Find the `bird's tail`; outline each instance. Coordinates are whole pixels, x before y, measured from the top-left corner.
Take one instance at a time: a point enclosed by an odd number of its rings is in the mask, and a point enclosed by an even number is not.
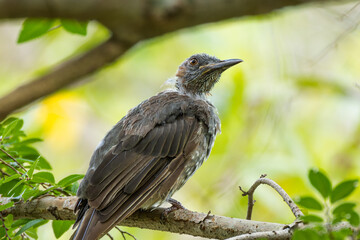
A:
[[[99,239],[105,234],[114,226],[116,222],[110,221],[102,223],[99,220],[99,214],[96,209],[92,208],[89,208],[84,215],[83,218],[80,223],[76,230],[71,237],[70,240],[95,240]]]

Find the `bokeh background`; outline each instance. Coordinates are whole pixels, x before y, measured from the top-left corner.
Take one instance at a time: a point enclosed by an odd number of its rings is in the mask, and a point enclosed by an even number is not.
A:
[[[16,114],[25,120],[25,130],[33,137],[39,137],[45,140],[36,146],[52,165],[56,181],[72,173],[85,173],[91,154],[106,132],[132,108],[145,99],[166,88],[165,81],[174,75],[179,64],[186,58],[195,53],[204,52],[222,58],[242,58],[244,62],[225,72],[212,93],[211,100],[218,109],[222,124],[222,133],[218,136],[209,159],[174,197],[192,210],[245,219],[247,199],[241,196],[238,185],[246,189],[262,174],[266,174],[282,186],[292,197],[309,194],[312,190],[306,178],[309,168],[319,168],[326,172],[335,183],[345,179],[360,177],[360,42],[360,4],[354,2],[346,5],[310,5],[284,9],[267,15],[235,19],[178,31],[137,45],[117,61],[73,86],[58,92],[36,103]],[[92,47],[109,36],[108,30],[94,21],[89,24],[87,37],[71,35],[60,28],[52,31],[44,37],[28,43],[17,45],[16,40],[21,27],[21,21],[1,21],[0,29],[0,95],[4,95],[21,84],[48,71],[54,65]],[[274,191],[264,186],[257,190],[254,220],[288,223],[294,219],[289,209]],[[133,234],[139,239],[196,239],[193,237],[139,229],[123,228]],[[50,223],[39,228],[39,239],[55,239]],[[357,202],[360,194],[359,189],[350,197]],[[113,230],[112,235],[120,240],[120,234]],[[69,232],[60,239],[68,239]]]

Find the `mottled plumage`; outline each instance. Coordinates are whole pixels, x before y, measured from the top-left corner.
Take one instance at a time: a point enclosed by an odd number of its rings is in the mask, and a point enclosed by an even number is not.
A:
[[[78,194],[79,200],[75,209],[78,217],[74,227],[79,225],[73,236],[73,239],[91,240],[100,238],[119,222],[123,220],[140,208],[148,208],[158,205],[167,200],[182,186],[210,154],[216,135],[220,130],[220,121],[216,113],[216,109],[205,97],[220,77],[221,73],[229,67],[242,61],[237,59],[223,61],[205,54],[197,54],[186,60],[179,68],[177,73],[176,90],[168,90],[160,93],[146,100],[132,110],[114,126],[102,141],[92,156],[88,170],[79,187]]]

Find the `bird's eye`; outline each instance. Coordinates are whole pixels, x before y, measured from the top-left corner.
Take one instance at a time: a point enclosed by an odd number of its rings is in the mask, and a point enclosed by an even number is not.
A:
[[[198,60],[195,58],[191,58],[193,59],[190,59],[189,63],[193,66],[197,65],[198,64]]]

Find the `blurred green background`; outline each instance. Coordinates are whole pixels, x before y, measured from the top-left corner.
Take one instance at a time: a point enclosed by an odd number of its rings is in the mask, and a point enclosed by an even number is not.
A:
[[[222,133],[218,136],[209,159],[174,197],[190,210],[205,212],[211,210],[213,214],[241,218],[246,218],[247,199],[241,196],[238,185],[246,189],[263,173],[278,183],[293,197],[308,194],[312,190],[306,179],[307,171],[314,166],[324,170],[336,184],[340,180],[360,177],[360,32],[358,27],[360,20],[360,7],[353,3],[341,6],[312,6],[289,8],[266,15],[230,20],[183,30],[138,44],[117,61],[73,86],[31,105],[16,115],[24,119],[26,131],[33,137],[41,137],[45,141],[35,145],[52,165],[56,181],[72,173],[85,173],[93,150],[108,130],[132,108],[145,99],[166,88],[165,81],[174,75],[179,64],[192,54],[204,52],[222,58],[242,58],[244,62],[225,72],[212,93],[211,100],[218,109],[222,125]],[[34,77],[44,74],[54,65],[88,49],[107,38],[110,34],[104,27],[95,22],[90,23],[86,38],[70,34],[61,29],[53,30],[44,37],[18,46],[16,40],[21,27],[21,21],[1,21],[0,29],[0,95],[4,95],[19,85]],[[257,191],[253,220],[291,223],[294,219],[289,209],[275,192],[267,187],[260,187]],[[138,229],[122,228],[134,234],[138,239],[196,239],[193,237]],[[50,224],[39,228],[39,239],[55,239]],[[360,198],[360,190],[351,196],[355,200]],[[110,233],[119,240],[120,234],[115,231]],[[60,239],[69,239],[69,232]]]

